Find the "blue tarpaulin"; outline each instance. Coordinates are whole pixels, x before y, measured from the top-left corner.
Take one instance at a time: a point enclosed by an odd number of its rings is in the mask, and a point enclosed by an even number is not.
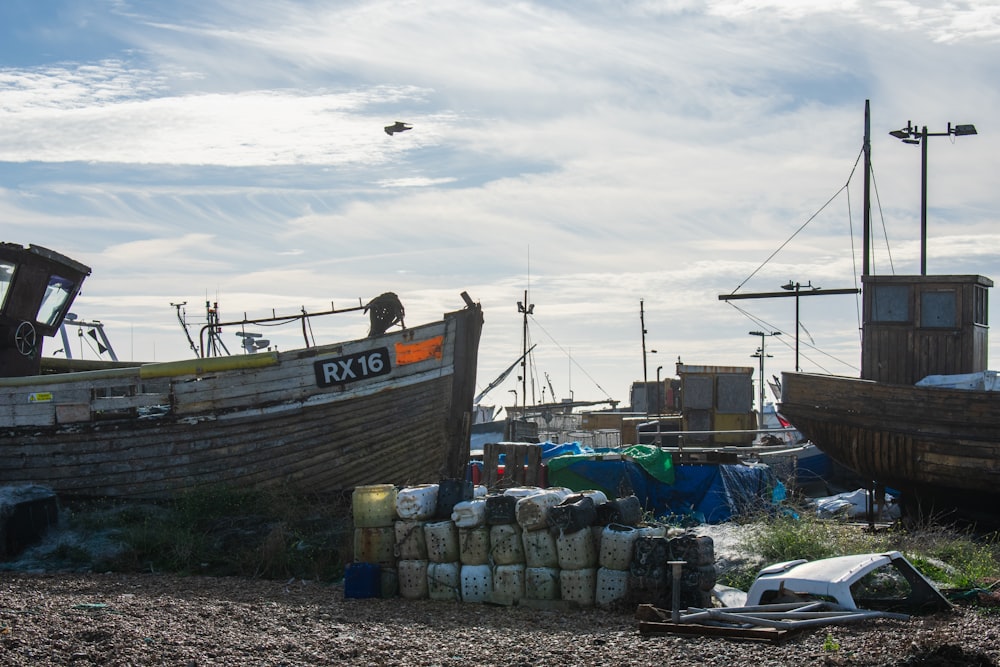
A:
[[[658,517],[673,516],[687,517],[704,523],[719,523],[727,521],[735,515],[770,508],[776,479],[767,465],[719,464],[675,464],[667,466],[674,480],[670,484],[662,459],[650,465],[650,452],[638,452],[635,458],[629,456],[627,450],[598,450],[561,445],[562,451],[548,459],[548,484],[578,491],[593,489],[603,491],[610,499],[635,494],[647,509]]]

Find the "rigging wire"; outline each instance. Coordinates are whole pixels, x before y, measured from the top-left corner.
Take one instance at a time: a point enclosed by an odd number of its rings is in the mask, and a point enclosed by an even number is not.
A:
[[[749,312],[730,301],[727,303],[750,320],[762,328],[766,328],[771,331],[779,331],[793,339],[793,334]],[[818,348],[814,344],[806,343],[800,340],[800,344],[827,358],[852,369],[861,372],[858,367]],[[819,362],[804,353],[801,356],[827,374],[833,374],[828,370]],[[775,337],[772,340],[784,346],[790,350],[794,350],[794,343],[783,338]],[[811,341],[811,335],[809,337]]]
[[[579,364],[573,357],[569,355],[568,351],[563,348],[561,344],[553,338],[545,328],[532,316],[531,318],[533,323],[546,334],[551,341],[570,359],[571,363],[582,371],[587,378],[591,380],[597,389],[601,391],[607,399],[611,399],[610,394],[581,366]]]
[[[851,202],[850,191],[848,188],[847,193],[847,211],[851,243],[851,250],[853,270],[852,274],[853,285],[858,291],[855,295],[856,322],[859,341],[860,346],[862,343],[862,319],[860,293],[858,283],[857,250],[854,243],[853,216]],[[862,234],[865,234],[863,229]]]
[[[846,192],[851,250],[854,278],[854,287],[858,288],[857,251],[854,241],[853,217],[850,190],[850,186],[864,155],[863,147],[859,152],[846,181],[839,189],[733,290],[732,294],[736,293],[760,271],[842,193]],[[781,328],[768,323],[736,305],[731,301],[726,302],[750,320],[761,326],[766,326],[771,330],[781,331]],[[876,187],[875,192],[890,265],[894,273],[884,216]],[[816,352],[850,368],[858,370],[855,365],[844,361],[819,349],[813,344],[805,345]],[[861,323],[862,319],[860,297],[855,296],[855,306],[859,340],[861,336]],[[822,365],[807,357],[805,358],[826,372]],[[780,340],[781,344],[790,347],[788,342]],[[872,180],[874,184],[874,175],[872,169]]]
[[[873,189],[874,189],[879,211],[879,216],[881,223],[886,246],[886,251],[889,262],[891,275],[895,275],[894,265],[892,260],[891,251],[885,221],[884,212],[882,209],[875,179],[874,171],[872,171],[871,176]]]
[[[527,370],[531,388],[531,401],[532,405],[537,404],[535,393],[535,378],[538,377],[538,372],[535,358],[533,354],[529,354],[526,359],[528,365]],[[527,344],[530,348],[532,345],[532,337],[531,337],[530,328],[525,332]],[[524,403],[527,404],[527,397],[524,397]]]
[[[861,150],[851,171],[846,183],[842,186],[816,211],[797,229],[748,276],[733,290],[732,294],[735,294],[741,288],[779,253],[807,226],[849,186],[855,172],[863,154]]]

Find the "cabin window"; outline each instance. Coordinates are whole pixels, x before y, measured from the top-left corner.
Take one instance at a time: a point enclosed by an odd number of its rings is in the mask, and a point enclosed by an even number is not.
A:
[[[957,296],[955,290],[944,290],[940,291],[926,291],[921,294],[921,303],[920,326],[926,328],[955,328],[957,324]]]
[[[0,311],[6,306],[6,300],[16,267],[15,264],[7,262],[0,262]]]
[[[734,414],[742,414],[752,410],[753,396],[752,378],[748,375],[734,374],[730,375],[719,375],[717,380],[718,398],[717,412],[721,413]]]
[[[36,321],[47,326],[54,326],[62,315],[62,310],[72,295],[75,285],[72,280],[56,275],[51,275],[40,307],[36,316]]]
[[[974,286],[974,324],[988,326],[988,293],[986,288],[978,285]]]
[[[873,293],[871,318],[875,322],[910,322],[909,293],[909,287],[898,285],[875,285]]]

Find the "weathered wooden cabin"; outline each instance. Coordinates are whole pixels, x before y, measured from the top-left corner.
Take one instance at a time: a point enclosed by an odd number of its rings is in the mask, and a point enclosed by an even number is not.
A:
[[[988,289],[993,286],[993,280],[979,275],[915,275],[899,276],[869,275],[861,277],[865,287],[863,294],[864,332],[862,346],[862,378],[885,383],[911,385],[929,375],[945,375],[975,373],[986,370],[988,363]]]

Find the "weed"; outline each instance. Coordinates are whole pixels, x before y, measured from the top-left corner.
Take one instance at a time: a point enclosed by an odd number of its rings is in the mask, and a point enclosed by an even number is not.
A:
[[[112,533],[122,547],[115,556],[102,564],[103,568],[119,571],[142,571],[284,579],[292,577],[328,581],[336,580],[344,573],[344,543],[349,543],[350,527],[349,505],[341,498],[306,498],[278,491],[251,491],[217,488],[193,492],[164,503],[92,504],[73,511],[73,523],[85,530]]]
[[[798,518],[787,515],[761,518],[761,529],[748,534],[747,541],[744,547],[748,553],[756,554],[764,561],[770,563],[800,559],[811,560],[826,558],[846,553],[855,553],[880,550],[879,540],[875,537],[857,530],[855,526],[832,520],[823,520],[808,517]]]
[[[716,583],[743,591],[749,591],[758,574],[759,568],[747,565],[740,565],[721,574]]]
[[[786,515],[757,518],[759,530],[748,532],[742,546],[744,551],[757,557],[757,563],[744,566],[744,570],[722,577],[733,582],[726,584],[741,588],[738,583],[746,584],[750,567],[799,559],[813,560],[848,554],[889,551],[900,551],[926,577],[943,586],[964,589],[989,586],[1000,577],[1000,539],[996,535],[983,537],[951,526],[929,523],[906,529],[899,528],[880,532],[871,532],[856,524],[812,517],[803,511],[798,519]]]

